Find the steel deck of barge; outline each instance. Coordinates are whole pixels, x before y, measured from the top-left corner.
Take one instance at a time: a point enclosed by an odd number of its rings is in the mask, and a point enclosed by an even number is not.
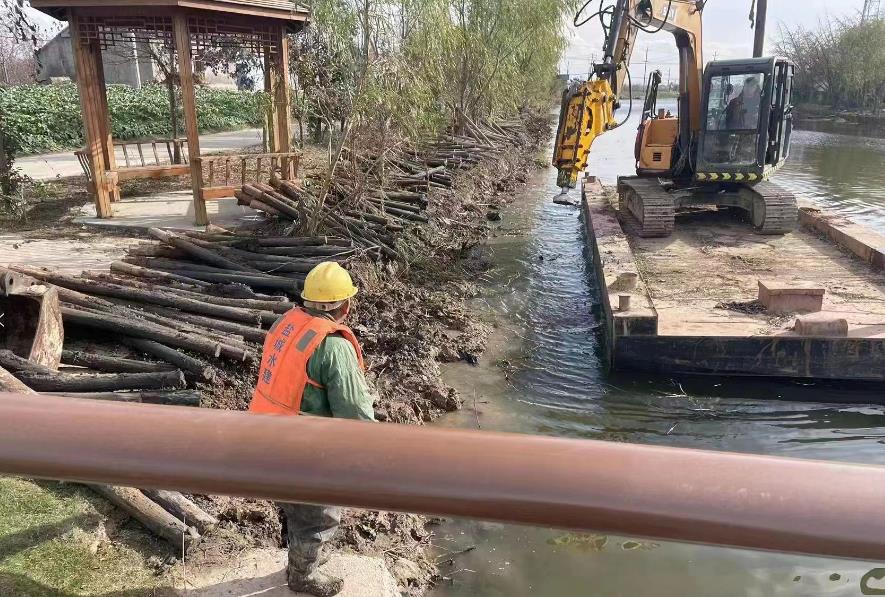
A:
[[[783,236],[760,236],[733,211],[708,210],[677,217],[675,232],[668,238],[642,238],[632,233],[629,217],[620,218],[615,189],[603,187],[594,177],[587,177],[583,184],[582,209],[588,244],[595,268],[606,334],[605,355],[613,369],[634,368],[664,373],[765,376],[791,378],[885,381],[885,237],[845,219],[803,206],[798,230]],[[758,296],[758,281],[773,279],[825,288],[822,312],[846,319],[849,325],[846,337],[802,336],[793,331],[794,314],[778,315],[762,311],[752,303]],[[631,272],[640,274],[636,287],[624,292],[619,275]],[[618,310],[619,294],[631,294],[629,310]]]

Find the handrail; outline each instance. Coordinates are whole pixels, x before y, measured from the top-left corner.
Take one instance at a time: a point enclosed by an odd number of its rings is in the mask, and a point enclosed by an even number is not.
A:
[[[465,517],[749,548],[885,561],[885,518],[880,510],[885,489],[885,467],[631,444],[359,422],[309,417],[284,417],[205,409],[0,394],[0,473],[76,481],[172,489],[193,493],[233,495]]]

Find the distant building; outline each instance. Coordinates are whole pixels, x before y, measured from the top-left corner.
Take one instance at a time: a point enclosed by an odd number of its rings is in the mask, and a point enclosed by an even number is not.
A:
[[[136,42],[133,37],[130,42],[112,46],[102,51],[106,84],[125,84],[139,89],[143,84],[156,80],[156,68],[144,47],[142,42]],[[76,76],[69,27],[65,28],[36,52],[40,67],[37,76],[38,82],[48,82],[54,78],[66,77],[75,80]]]
[[[125,84],[137,89],[143,85],[158,80],[158,68],[151,58],[145,42],[138,41],[130,34],[123,34],[125,41],[102,50],[105,80],[107,84]],[[47,84],[54,79],[63,78],[76,79],[76,74],[69,28],[66,27],[36,52],[39,65],[36,81]],[[221,74],[217,75],[206,69],[203,78],[204,82],[213,87],[236,89],[237,85],[235,79]]]

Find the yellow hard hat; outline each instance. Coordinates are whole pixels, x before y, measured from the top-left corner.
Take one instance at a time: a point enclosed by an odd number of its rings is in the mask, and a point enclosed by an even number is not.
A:
[[[318,264],[307,274],[301,296],[306,301],[321,303],[333,303],[348,299],[356,295],[357,291],[348,272],[336,262],[329,261]]]

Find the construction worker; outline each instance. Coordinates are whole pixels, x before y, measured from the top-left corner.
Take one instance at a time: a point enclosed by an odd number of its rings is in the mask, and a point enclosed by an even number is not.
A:
[[[351,310],[351,301],[357,291],[348,272],[335,262],[323,262],[308,272],[301,295],[304,307],[292,309],[273,325],[265,341],[258,381],[249,408],[250,412],[287,415],[305,414],[319,416],[374,421],[373,401],[364,378],[361,350],[352,331],[342,323]],[[289,587],[294,591],[325,597],[337,594],[342,588],[342,580],[317,569],[325,560],[323,546],[333,537],[341,519],[342,509],[338,507],[301,504],[280,504],[286,516],[289,546],[287,575]]]

